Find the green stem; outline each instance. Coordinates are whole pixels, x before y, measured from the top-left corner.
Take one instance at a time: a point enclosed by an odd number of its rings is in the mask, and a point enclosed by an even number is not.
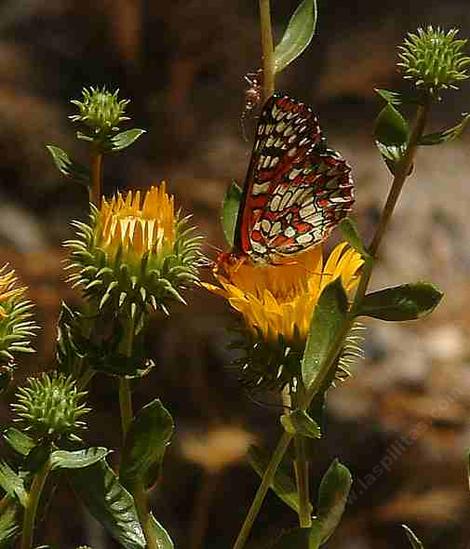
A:
[[[262,56],[263,66],[263,93],[265,101],[274,93],[275,85],[275,76],[274,53],[272,29],[271,17],[270,0],[259,0],[259,4],[261,35]]]
[[[139,482],[133,487],[132,492],[140,524],[141,524],[146,542],[147,549],[159,549],[157,542],[154,528],[152,522],[152,518],[150,514],[148,502],[148,496],[146,491],[142,482]]]
[[[240,549],[244,547],[250,533],[251,529],[258,514],[265,497],[274,479],[275,474],[290,443],[293,437],[290,433],[284,432],[281,437],[271,457],[271,459],[265,471],[262,479],[244,522],[232,549]]]
[[[98,208],[100,207],[100,203],[102,194],[102,184],[103,162],[103,155],[97,145],[92,145],[91,162],[91,178],[90,197],[90,201]]]
[[[36,515],[39,502],[50,468],[49,458],[35,475],[30,488],[24,513],[22,534],[21,541],[21,549],[30,549],[33,545],[33,538]]]
[[[306,410],[314,398],[330,375],[332,368],[336,368],[336,361],[341,351],[345,339],[351,328],[366,293],[374,265],[373,259],[376,255],[405,182],[410,173],[418,145],[425,127],[429,110],[429,99],[424,104],[419,106],[415,118],[407,147],[393,180],[382,214],[369,250],[372,257],[366,260],[352,306],[336,336],[318,374],[308,389],[303,403],[299,403],[302,409]],[[293,436],[285,433],[281,437],[264,474],[262,480],[233,549],[242,549],[245,544],[272,480]]]
[[[306,445],[306,438],[300,435],[296,435],[294,439],[295,455],[295,472],[299,502],[299,524],[301,528],[308,528],[312,525],[311,514],[311,508],[309,490],[309,463],[307,458]]]
[[[119,380],[119,398],[121,421],[123,440],[125,440],[126,435],[129,428],[132,422],[133,417],[132,400],[132,395],[130,383],[130,380],[122,376],[121,376]]]

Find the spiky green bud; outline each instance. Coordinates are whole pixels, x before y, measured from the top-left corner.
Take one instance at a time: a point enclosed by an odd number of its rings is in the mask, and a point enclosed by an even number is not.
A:
[[[79,114],[73,115],[69,117],[72,121],[81,123],[92,129],[95,134],[108,134],[113,131],[117,131],[120,123],[130,119],[123,114],[130,100],[118,99],[119,89],[111,93],[103,86],[101,89],[92,87],[82,89],[82,100],[73,100],[70,102],[79,108]]]
[[[17,278],[14,271],[9,269],[7,264],[0,268],[0,364],[7,364],[11,366],[17,353],[34,352],[29,342],[34,335],[37,328],[36,324],[31,320],[33,304],[24,297],[26,291],[25,287],[19,286]]]
[[[16,415],[15,421],[21,423],[28,432],[38,439],[45,437],[56,440],[65,437],[78,441],[77,433],[86,428],[86,424],[81,418],[90,410],[83,401],[87,393],[79,390],[72,378],[55,372],[50,374],[43,373],[40,377],[32,377],[28,379],[25,385],[19,388],[16,394],[16,401],[11,406]]]
[[[409,33],[405,39],[403,45],[399,47],[399,56],[400,60],[398,64],[405,78],[413,81],[419,88],[423,88],[433,94],[447,88],[456,89],[458,82],[469,78],[466,69],[470,62],[470,57],[466,56],[462,51],[468,40],[457,39],[458,29],[452,29],[447,32],[440,28],[434,29],[431,25],[425,29],[419,27],[416,33]]]

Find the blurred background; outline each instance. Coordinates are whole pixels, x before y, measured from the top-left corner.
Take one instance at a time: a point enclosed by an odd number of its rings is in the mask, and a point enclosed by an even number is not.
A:
[[[74,111],[68,100],[79,97],[82,86],[105,85],[132,99],[129,109],[135,125],[149,131],[129,152],[105,160],[105,190],[145,188],[164,178],[186,213],[191,211],[213,257],[213,246],[223,246],[218,209],[231,178],[243,181],[251,147],[240,131],[246,85],[242,76],[260,67],[257,3],[253,0],[174,0],[166,3],[147,0],[2,0],[0,7],[0,243],[3,262],[9,260],[29,287],[42,328],[36,356],[28,360],[16,379],[52,366],[57,312],[61,299],[79,300],[64,282],[61,242],[71,234],[70,219],[87,217],[87,194],[83,188],[62,178],[53,166],[44,145],[55,143],[86,163],[86,148],[74,139],[74,129],[67,116]],[[318,452],[312,467],[313,488],[335,456],[349,467],[357,480],[341,526],[326,546],[330,549],[375,549],[408,547],[399,524],[406,522],[420,535],[427,549],[469,548],[470,530],[466,448],[470,447],[470,222],[470,134],[457,143],[420,150],[416,170],[408,182],[383,251],[373,286],[429,279],[445,290],[445,299],[431,318],[418,323],[386,324],[377,321],[367,324],[366,358],[349,381],[330,393],[326,438],[317,444]],[[396,70],[396,46],[407,31],[429,24],[460,28],[462,37],[470,36],[470,7],[467,0],[386,2],[332,0],[320,1],[318,31],[310,49],[278,79],[278,87],[314,106],[331,146],[341,151],[353,166],[357,191],[356,216],[363,234],[370,237],[391,179],[373,145],[371,133],[380,104],[372,88],[402,86]],[[278,408],[257,403],[240,386],[230,364],[226,329],[232,316],[223,301],[201,290],[189,295],[190,306],[177,308],[169,320],[156,320],[149,338],[158,367],[136,388],[138,405],[158,395],[176,418],[177,434],[165,462],[163,478],[155,493],[156,514],[175,539],[176,547],[187,548],[206,478],[190,443],[207,444],[207,454],[216,452],[207,433],[224,426],[227,448],[243,443],[244,431],[268,447],[276,440]],[[204,548],[230,548],[259,480],[242,460],[219,473],[208,508],[208,529]],[[86,542],[96,549],[117,547],[77,503],[67,486],[60,486],[45,518],[41,542],[67,549]],[[114,379],[101,377],[92,386],[90,399],[96,412],[89,433],[89,442],[116,446],[120,443]],[[270,494],[255,527],[250,548],[262,547],[297,520],[293,513]],[[435,108],[432,123],[436,130],[452,124],[470,107],[470,87],[467,82]],[[273,0],[273,18],[277,39],[298,0]],[[7,397],[1,404],[1,420],[8,420]],[[249,137],[256,119],[248,117],[244,126]],[[256,395],[263,402],[270,401],[269,395]]]

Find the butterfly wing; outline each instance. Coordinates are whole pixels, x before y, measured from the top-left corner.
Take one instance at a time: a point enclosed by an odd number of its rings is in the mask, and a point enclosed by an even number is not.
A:
[[[353,203],[353,184],[349,166],[339,154],[322,146],[322,137],[318,122],[309,107],[286,96],[281,97],[273,96],[264,107],[258,126],[256,140],[250,164],[237,226],[238,247],[255,261],[270,262],[277,256],[284,256],[300,252],[323,241],[342,218],[346,216]]]

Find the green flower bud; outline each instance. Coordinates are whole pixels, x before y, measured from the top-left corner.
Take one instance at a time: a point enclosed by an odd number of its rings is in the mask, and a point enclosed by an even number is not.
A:
[[[71,103],[78,107],[80,113],[69,117],[72,121],[82,123],[92,129],[95,134],[108,134],[113,131],[117,130],[120,123],[130,119],[124,115],[125,109],[130,100],[118,100],[119,89],[112,93],[107,91],[105,87],[101,89],[90,87],[90,89],[84,88],[82,92],[82,100],[72,100]]]
[[[30,340],[37,328],[34,322],[31,320],[33,304],[28,300],[23,297],[27,289],[18,285],[17,279],[13,270],[8,270],[7,264],[0,268],[0,363],[7,363],[10,367],[14,358],[17,353],[34,352],[30,345]]]
[[[468,40],[456,39],[458,29],[452,29],[446,32],[440,28],[434,29],[431,25],[425,29],[419,28],[416,34],[409,33],[399,49],[400,67],[405,79],[413,80],[417,87],[423,88],[433,94],[442,89],[457,89],[456,83],[469,77],[466,68],[470,62],[470,57],[466,56],[462,51]]]
[[[66,436],[72,440],[79,440],[77,433],[87,427],[81,418],[91,410],[82,402],[87,393],[79,391],[73,379],[55,372],[51,374],[44,373],[38,378],[28,378],[25,386],[19,388],[16,394],[16,402],[12,404],[12,409],[17,415],[16,421],[22,424],[26,430],[38,439],[45,437],[52,439],[59,439]]]

